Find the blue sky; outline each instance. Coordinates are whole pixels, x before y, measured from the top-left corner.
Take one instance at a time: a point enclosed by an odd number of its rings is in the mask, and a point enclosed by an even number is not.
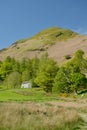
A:
[[[57,27],[67,28],[73,30],[82,34],[87,34],[87,0],[0,0],[0,49],[5,48],[9,46],[16,41],[23,38],[27,38],[32,36],[39,32],[40,31],[47,28],[52,27],[59,26]]]

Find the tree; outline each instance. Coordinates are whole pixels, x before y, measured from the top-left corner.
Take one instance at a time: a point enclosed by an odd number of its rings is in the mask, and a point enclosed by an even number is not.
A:
[[[22,72],[22,81],[28,81],[32,78],[30,78],[30,74],[28,69],[26,69],[26,70]]]
[[[5,60],[5,62],[11,62],[12,58],[9,56],[7,56]]]
[[[23,58],[20,64],[20,72],[21,74],[24,70],[25,72],[25,70],[27,66],[27,59],[25,58]]]
[[[0,74],[3,80],[12,72],[14,71],[14,67],[16,62],[14,58],[11,58],[9,55],[2,63],[1,61],[0,68]]]
[[[65,59],[70,60],[68,59],[72,59],[71,58],[70,54],[66,54],[68,55],[65,55]]]
[[[57,63],[53,60],[48,58],[48,60],[47,58],[43,64],[43,61],[41,65],[40,63],[39,70],[39,71],[35,79],[35,83],[39,86],[43,87],[43,89],[47,92],[52,92],[52,89],[55,76],[58,70],[58,68]]]
[[[13,73],[9,74],[5,80],[5,84],[7,87],[8,88],[19,88],[19,87],[21,83],[21,74],[20,76],[19,72],[11,72]]]
[[[36,56],[35,58],[27,60],[25,63],[26,63],[24,69],[23,68],[21,72],[22,74],[22,81],[26,80],[30,81],[28,80],[31,80],[33,88],[34,87],[36,87],[37,86],[34,81],[34,80],[36,77],[39,66],[39,60]]]
[[[87,80],[85,75],[80,73],[71,73],[70,78],[71,85],[71,89],[77,93],[79,92],[77,91],[83,88],[87,87],[86,84],[87,86]]]
[[[4,78],[12,72],[12,64],[10,62],[4,61],[1,66],[0,68],[0,72],[2,79],[6,79]]]
[[[71,60],[71,64],[72,64],[78,68],[79,68],[79,69],[82,73],[86,72],[84,71],[87,70],[87,60],[83,57],[84,55],[84,51],[80,50],[76,51],[74,58]]]
[[[20,74],[20,63],[16,61],[12,66],[12,71],[15,72],[19,72]]]
[[[61,67],[58,72],[54,80],[54,84],[53,91],[57,92],[68,93],[72,92],[79,93],[77,92],[81,89],[83,89],[87,87],[87,80],[85,75],[80,72],[71,71],[64,67]]]
[[[61,67],[57,73],[57,74],[54,80],[54,84],[53,91],[59,93],[57,92],[61,93],[60,92],[64,93],[64,92],[68,93],[72,90],[70,90],[70,85],[69,74],[68,70],[64,67]]]
[[[31,69],[28,70],[31,71],[31,80],[33,87],[36,87],[37,86],[35,82],[34,81],[38,72],[39,66],[39,60],[40,62],[39,58],[36,57],[32,59],[31,62]]]

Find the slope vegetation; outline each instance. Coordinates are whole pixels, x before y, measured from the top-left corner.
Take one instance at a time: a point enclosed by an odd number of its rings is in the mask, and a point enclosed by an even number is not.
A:
[[[74,52],[79,49],[83,49],[83,50],[86,54],[87,50],[87,36],[83,36],[76,33],[70,30],[60,28],[56,27],[52,28],[49,28],[40,32],[34,36],[30,38],[20,40],[14,43],[9,47],[2,50],[0,50],[0,60],[4,60],[7,56],[15,57],[14,58],[19,60],[25,57],[28,58],[32,58],[36,56],[40,57],[43,53],[48,52],[49,56],[53,58],[59,62],[61,61],[61,62],[65,61],[65,55],[69,54],[69,55],[73,56]]]

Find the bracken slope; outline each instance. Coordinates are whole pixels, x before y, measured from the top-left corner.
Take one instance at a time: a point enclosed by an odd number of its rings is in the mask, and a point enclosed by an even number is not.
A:
[[[34,36],[30,38],[20,40],[12,44],[10,47],[0,50],[0,60],[4,60],[7,56],[13,57],[18,60],[20,60],[25,57],[26,58],[30,58],[30,59],[36,56],[40,58],[43,53],[47,52],[49,56],[50,57],[54,58],[56,61],[60,62],[60,63],[65,61],[65,56],[68,55],[73,56],[76,50],[81,49],[85,52],[86,55],[87,51],[87,36],[85,36],[78,34],[77,33],[67,29],[57,28],[59,27],[52,27],[54,28],[49,28],[45,30],[43,30]]]

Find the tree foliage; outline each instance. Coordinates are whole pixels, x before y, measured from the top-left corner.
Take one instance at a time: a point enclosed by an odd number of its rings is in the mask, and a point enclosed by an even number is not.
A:
[[[22,61],[16,61],[15,59],[8,56],[4,61],[0,61],[0,81],[1,81],[5,82],[5,86],[6,86],[9,88],[14,88],[19,87],[20,83],[24,81],[31,81],[34,88],[35,87],[41,87],[47,92],[52,92],[52,90],[56,92],[56,93],[60,92],[65,93],[63,92],[69,93],[74,92],[78,93],[79,90],[87,88],[87,81],[86,77],[87,69],[87,61],[84,57],[84,53],[82,50],[78,50],[75,54],[73,58],[68,61],[67,63],[62,65],[63,66],[58,67],[58,64],[53,59],[49,58],[47,53],[46,53],[40,58],[34,57],[36,58],[29,59],[23,58]]]
[[[6,80],[5,78],[5,86],[8,88],[19,88],[19,87],[21,83],[21,74],[20,76],[19,72],[12,72],[12,73],[8,75],[10,76],[7,76]]]
[[[69,93],[75,91],[77,94],[77,91],[81,89],[82,87],[83,89],[87,87],[87,82],[85,74],[84,74],[87,70],[87,63],[86,58],[85,60],[83,56],[84,52],[82,50],[78,50],[75,54],[74,58],[70,61],[65,64],[64,67],[60,67],[60,68],[55,78],[54,83],[54,91],[59,92],[65,92]]]
[[[57,74],[54,80],[54,86],[53,91],[58,92],[70,92],[70,86],[69,73],[67,69],[63,67],[61,67],[57,73]]]
[[[43,60],[41,59],[39,70],[37,75],[35,79],[35,83],[39,86],[43,87],[46,92],[52,92],[53,82],[56,74],[58,70],[58,68],[57,63],[53,60],[49,58],[44,57]]]
[[[86,88],[86,84],[87,86],[86,81],[87,83],[86,76],[84,74],[78,73],[73,73],[70,75],[71,89],[73,90],[77,93],[79,92],[77,91],[83,88]]]

